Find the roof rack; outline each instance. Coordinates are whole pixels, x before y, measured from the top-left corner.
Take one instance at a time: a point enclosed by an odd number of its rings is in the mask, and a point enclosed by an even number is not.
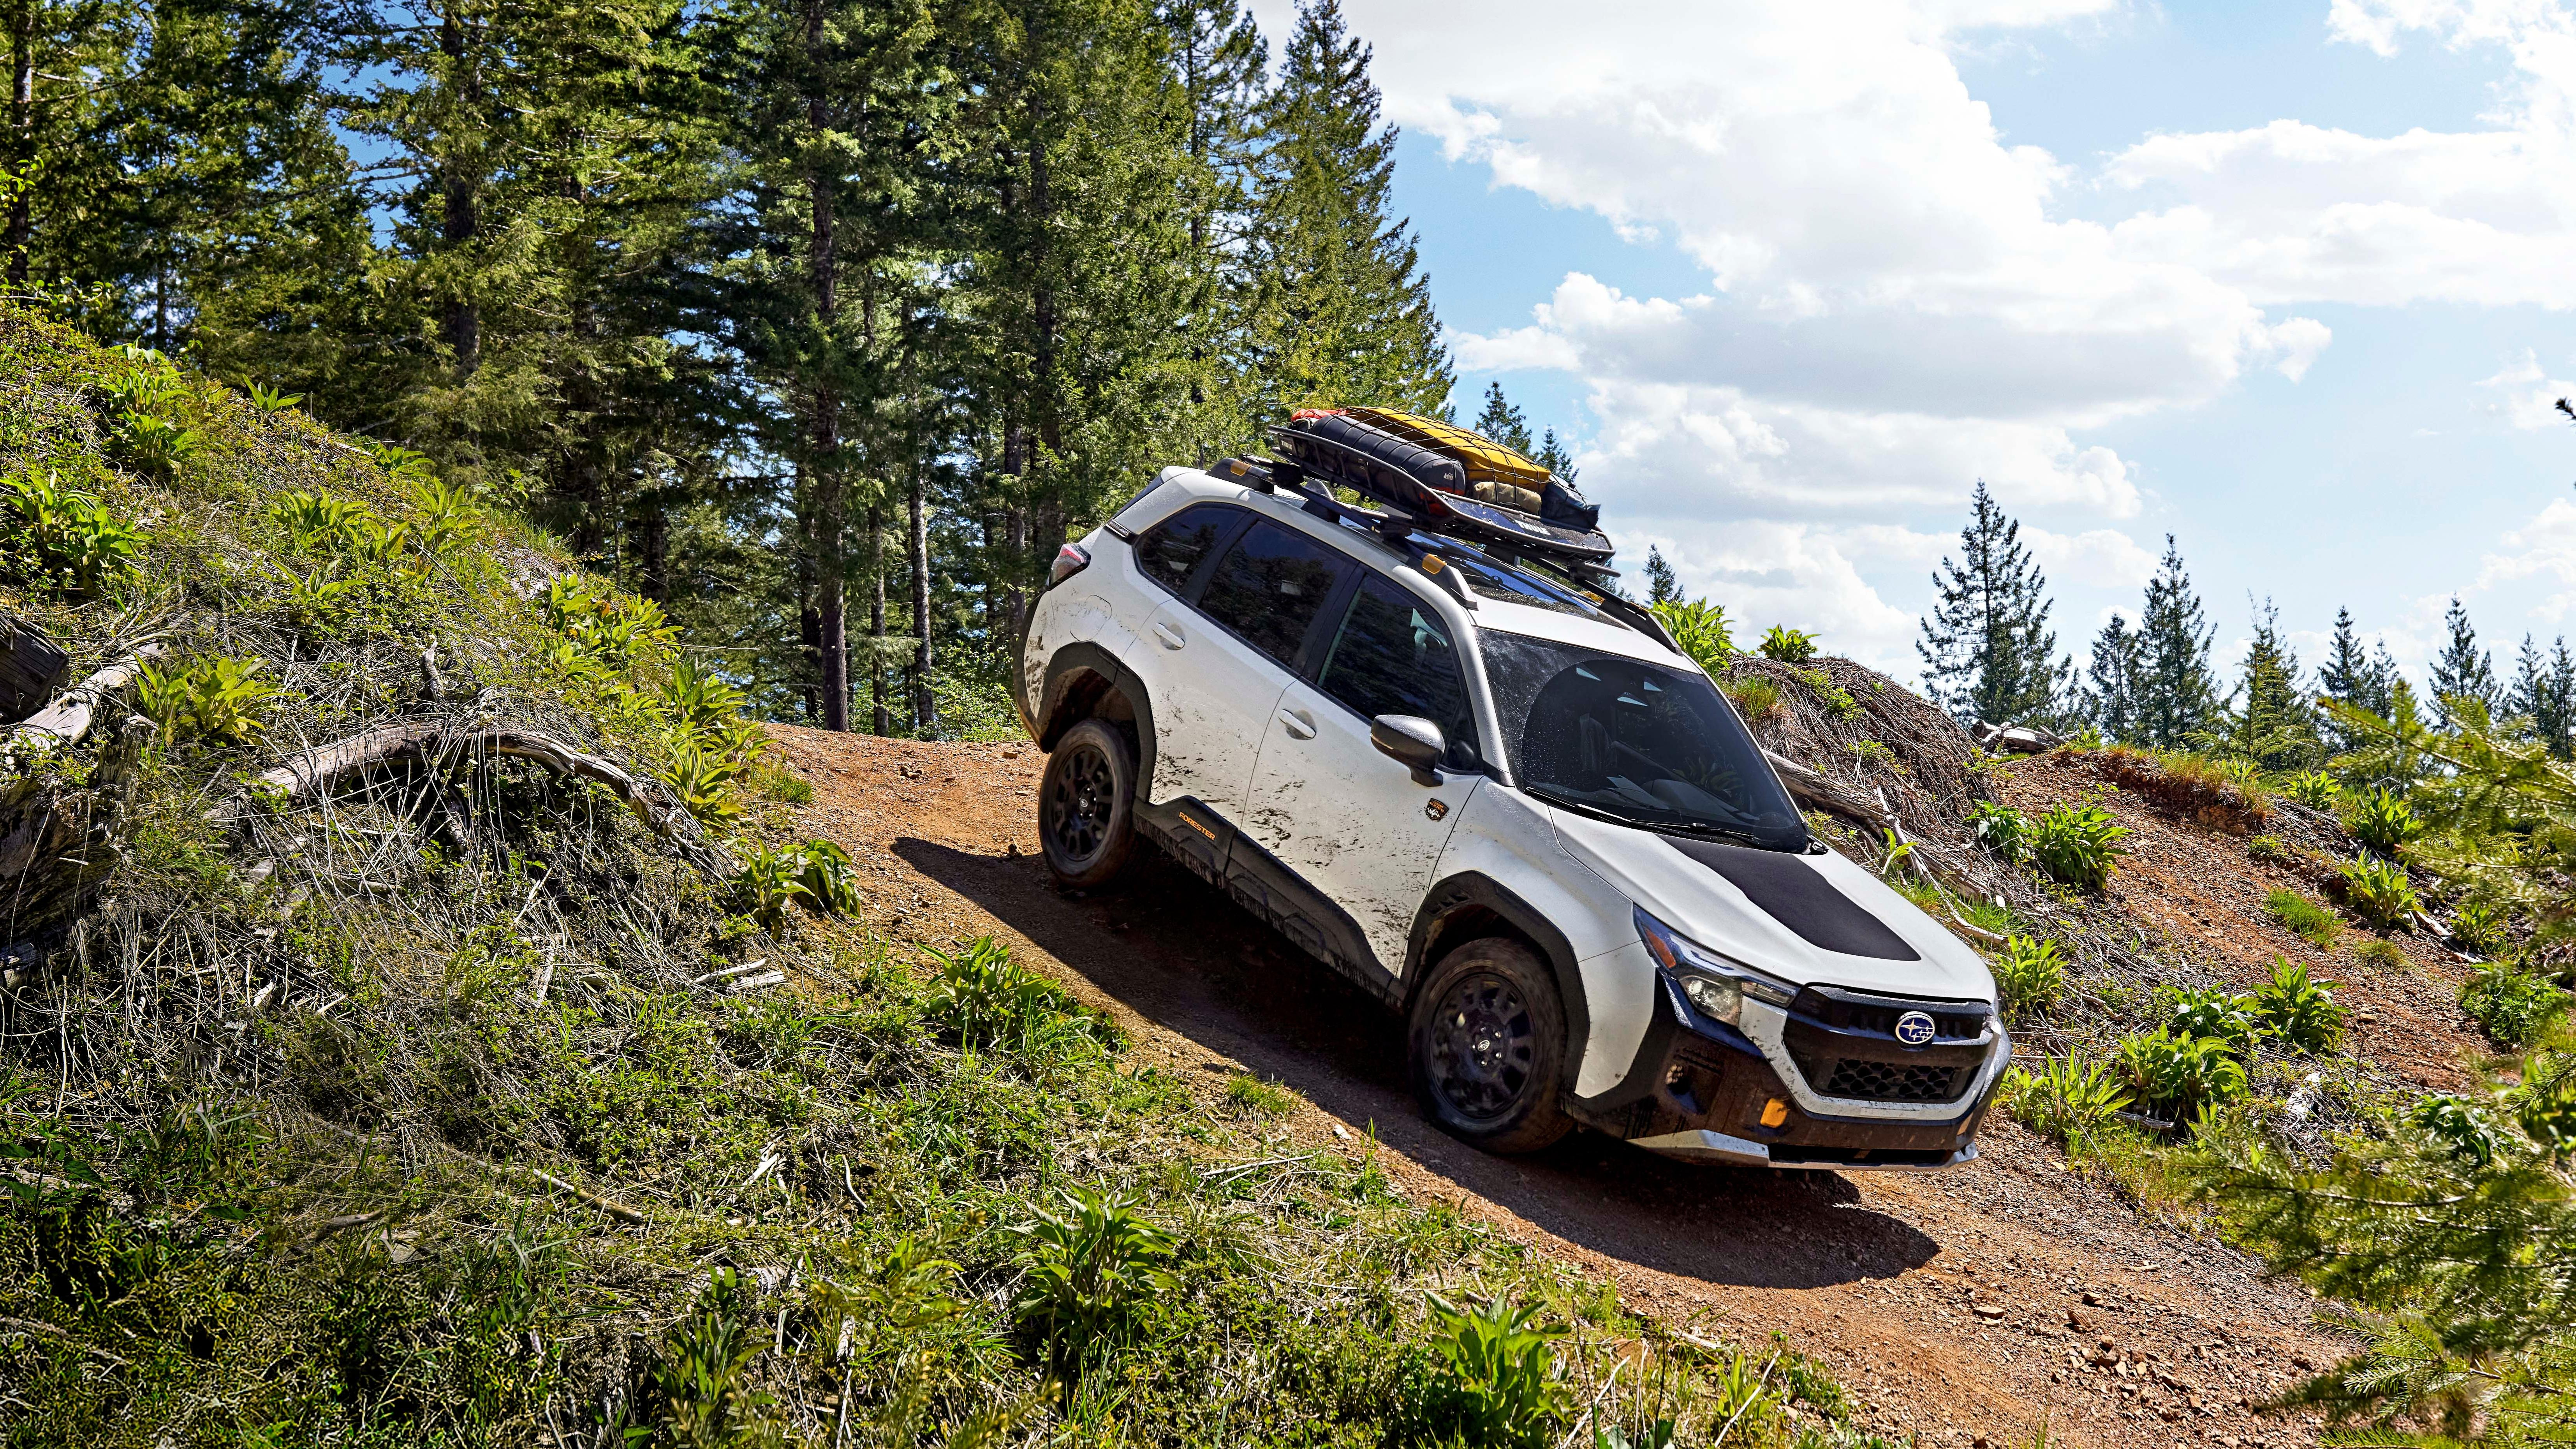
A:
[[[1541,465],[1480,435],[1441,421],[1383,408],[1303,409],[1269,434],[1284,459],[1320,481],[1350,489],[1406,517],[1413,528],[1537,556],[1605,591],[1617,575],[1605,565],[1616,549],[1597,526],[1599,508]]]

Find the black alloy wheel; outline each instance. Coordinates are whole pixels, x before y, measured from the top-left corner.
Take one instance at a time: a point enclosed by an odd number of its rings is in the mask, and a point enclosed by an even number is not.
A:
[[[1563,1010],[1552,975],[1529,945],[1504,937],[1470,942],[1442,960],[1416,1002],[1408,1041],[1417,1095],[1430,1118],[1448,1132],[1488,1151],[1513,1153],[1538,1150],[1561,1138],[1573,1125],[1559,1104],[1568,1050]]]
[[[1059,885],[1085,890],[1108,883],[1123,868],[1133,845],[1132,815],[1135,768],[1132,751],[1117,730],[1098,720],[1084,720],[1065,733],[1052,753],[1039,792],[1039,830],[1042,852]]]

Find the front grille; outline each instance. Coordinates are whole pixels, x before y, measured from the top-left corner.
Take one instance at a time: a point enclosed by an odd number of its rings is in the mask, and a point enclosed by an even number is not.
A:
[[[1824,1096],[1885,1102],[1944,1103],[1957,1099],[1962,1068],[1848,1059],[1836,1063],[1823,1089]]]
[[[1943,1002],[1880,998],[1837,989],[1811,986],[1802,990],[1791,1011],[1843,1031],[1859,1031],[1892,1039],[1897,1019],[1908,1010],[1922,1010],[1933,1017],[1936,1040],[1973,1040],[1986,1032],[1991,1010],[1982,1002]]]

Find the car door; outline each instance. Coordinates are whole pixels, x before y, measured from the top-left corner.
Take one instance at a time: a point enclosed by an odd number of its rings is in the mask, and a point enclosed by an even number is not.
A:
[[[1252,785],[1244,833],[1346,912],[1363,933],[1379,967],[1391,977],[1400,974],[1416,912],[1460,812],[1484,777],[1469,770],[1480,752],[1458,644],[1434,607],[1391,578],[1365,570],[1338,622],[1319,636],[1310,678],[1289,683],[1272,709]],[[1388,714],[1424,717],[1441,726],[1458,769],[1436,788],[1418,784],[1407,767],[1376,750],[1370,739],[1371,720]]]
[[[1246,813],[1246,791],[1264,731],[1324,601],[1355,563],[1317,540],[1272,520],[1257,519],[1235,537],[1195,587],[1195,600],[1177,599],[1157,610],[1148,623],[1139,670],[1152,702],[1157,741],[1154,777],[1147,798],[1154,804],[1189,795],[1224,820],[1240,825]]]

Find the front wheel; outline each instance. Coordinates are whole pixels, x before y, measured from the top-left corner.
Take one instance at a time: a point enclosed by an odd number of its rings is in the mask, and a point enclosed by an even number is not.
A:
[[[1049,760],[1039,791],[1039,835],[1046,864],[1060,887],[1086,890],[1106,884],[1119,874],[1131,854],[1134,840],[1133,811],[1136,769],[1133,751],[1119,731],[1095,718],[1076,723],[1060,738]]]
[[[1569,1048],[1562,1005],[1551,973],[1533,950],[1516,940],[1489,938],[1468,943],[1442,960],[1415,1003],[1409,1034],[1409,1056],[1417,1095],[1427,1115],[1448,1133],[1491,1153],[1526,1153],[1552,1145],[1575,1125],[1560,1107],[1560,1092]]]

